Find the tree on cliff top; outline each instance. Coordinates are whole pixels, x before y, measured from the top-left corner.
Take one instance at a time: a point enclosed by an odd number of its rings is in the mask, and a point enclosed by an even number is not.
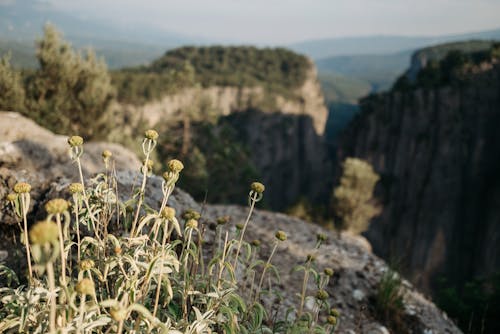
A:
[[[380,213],[380,208],[373,203],[373,192],[376,184],[380,178],[378,174],[374,172],[373,167],[368,163],[362,160],[355,158],[346,158],[342,164],[343,172],[340,181],[340,185],[334,189],[333,195],[332,206],[334,211],[336,227],[340,230],[350,230],[355,233],[360,233],[367,230],[371,219]]]
[[[31,117],[35,118],[40,124],[58,133],[77,133],[88,138],[99,137],[100,128],[105,127],[105,120],[108,108],[114,96],[114,92],[105,63],[101,60],[97,59],[93,51],[89,50],[83,55],[73,50],[68,42],[63,40],[59,32],[52,25],[46,25],[44,29],[44,37],[37,42],[37,57],[40,66],[34,74],[27,78],[28,108]]]

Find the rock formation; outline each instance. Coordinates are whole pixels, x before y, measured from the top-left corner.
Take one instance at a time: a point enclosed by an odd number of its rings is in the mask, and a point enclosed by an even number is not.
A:
[[[500,189],[498,174],[500,167],[500,133],[497,128],[500,123],[500,69],[498,65],[477,67],[461,80],[453,82],[451,86],[432,89],[415,89],[405,93],[393,92],[367,98],[362,103],[362,111],[343,134],[338,154],[340,159],[353,156],[368,160],[382,176],[377,193],[383,206],[383,214],[373,221],[367,235],[376,253],[387,259],[401,260],[412,282],[425,291],[430,291],[438,277],[447,277],[450,283],[460,285],[474,277],[491,274],[500,268],[500,217],[499,213]]]
[[[312,224],[281,214],[257,210],[247,231],[249,240],[256,238],[262,240],[262,256],[268,255],[276,229],[287,231],[288,239],[276,253],[274,262],[282,272],[280,288],[286,296],[283,305],[297,302],[295,295],[301,280],[290,268],[304,262],[306,255],[314,251],[317,233],[328,234],[328,240],[317,256],[316,262],[319,269],[331,266],[336,272],[333,280],[327,288],[331,304],[339,308],[341,315],[338,333],[388,333],[387,325],[375,319],[371,302],[381,277],[388,268],[384,261],[372,254],[367,247],[364,238],[344,234],[340,240],[330,232]],[[0,114],[0,147],[14,147],[9,151],[4,149],[0,162],[0,194],[1,202],[17,180],[27,180],[33,185],[30,221],[42,211],[43,203],[52,197],[65,195],[65,186],[74,181],[71,163],[66,157],[63,147],[56,149],[57,141],[64,145],[64,138],[39,128],[14,113]],[[461,333],[433,303],[427,300],[413,288],[411,284],[404,280],[405,304],[402,314],[406,333]],[[222,215],[229,215],[233,218],[229,230],[234,232],[234,223],[239,222],[246,216],[248,208],[236,206],[223,206],[201,205],[193,201],[189,195],[180,190],[176,190],[168,203],[180,212],[190,207],[203,213],[201,223],[205,226],[208,234],[212,233],[210,228],[216,218]],[[0,251],[2,259],[19,270],[23,266],[18,263],[25,258],[18,255],[19,243],[15,244],[18,234],[17,225],[8,223],[12,220],[11,211],[2,204],[0,208]],[[117,159],[118,190],[122,197],[129,195],[131,188],[139,182],[137,171],[138,163],[131,153],[120,147],[106,144],[102,147],[110,148]],[[146,203],[156,209],[161,201],[161,178],[153,177],[148,180]],[[88,155],[84,157],[85,175],[88,176],[99,168],[92,167],[91,159],[97,162],[101,157],[91,155],[103,144],[88,143],[84,147]],[[28,136],[16,135],[15,127],[29,129]],[[21,151],[15,150],[26,143],[38,149]],[[38,163],[37,152],[44,152],[43,163]],[[206,239],[209,247],[210,238]]]

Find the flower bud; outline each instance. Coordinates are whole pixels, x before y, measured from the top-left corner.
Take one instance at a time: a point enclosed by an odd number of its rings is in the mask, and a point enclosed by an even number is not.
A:
[[[312,254],[308,254],[306,260],[306,262],[314,262],[316,260],[316,256]]]
[[[337,318],[334,316],[331,315],[327,317],[327,322],[332,325],[335,326],[337,323]]]
[[[20,183],[16,183],[14,187],[14,192],[18,194],[25,193],[29,193],[31,190],[31,185],[25,182],[18,182]]]
[[[280,241],[285,241],[287,238],[287,236],[285,232],[283,231],[277,231],[275,235],[276,238]]]
[[[335,317],[339,317],[339,315],[340,315],[338,310],[336,308],[332,308],[330,311],[330,315]]]
[[[161,211],[161,213],[160,214],[162,218],[170,220],[174,219],[175,217],[176,212],[174,208],[167,206]]]
[[[95,287],[94,283],[91,279],[87,278],[83,278],[76,284],[75,289],[79,294],[86,295],[94,295],[95,291]]]
[[[331,268],[326,268],[325,267],[324,272],[325,275],[330,277],[333,276],[334,272],[335,271]]]
[[[68,188],[70,193],[73,194],[79,194],[84,192],[84,186],[80,183],[71,183]]]
[[[327,299],[328,299],[329,295],[325,290],[318,290],[316,294],[316,299],[321,300],[319,301],[323,301]]]
[[[104,150],[102,153],[102,157],[103,159],[107,159],[111,157],[112,156],[112,152],[108,150]]]
[[[172,172],[177,173],[181,172],[184,168],[184,166],[182,162],[176,159],[171,159],[167,164],[168,169]]]
[[[18,195],[14,193],[10,193],[6,196],[6,200],[10,202],[13,202],[17,200],[18,196]]]
[[[145,131],[145,138],[151,140],[156,141],[158,138],[159,137],[158,132],[152,129]]]
[[[126,309],[120,307],[118,308],[111,308],[110,313],[111,318],[116,321],[119,322],[125,320],[127,316],[127,312],[128,313]]]
[[[80,136],[73,136],[68,139],[68,143],[70,146],[71,147],[77,147],[82,146],[84,141],[82,137]]]
[[[317,235],[317,241],[320,242],[325,242],[327,240],[327,236],[325,234],[319,233]]]
[[[239,223],[235,225],[236,229],[238,230],[242,230],[244,226],[243,224]]]
[[[86,259],[81,261],[79,266],[82,271],[88,270],[92,269],[95,265],[94,261],[90,259]]]
[[[250,187],[252,191],[257,192],[255,193],[261,194],[265,191],[265,187],[262,183],[258,182],[253,182]]]
[[[217,224],[219,225],[223,225],[227,224],[230,220],[230,216],[224,216],[217,218]]]
[[[58,233],[59,233],[57,225],[51,221],[41,221],[34,225],[29,232],[29,237],[32,244],[39,245],[43,245],[47,243],[51,243],[58,240]]]
[[[189,209],[185,211],[184,211],[182,215],[182,218],[186,220],[186,221],[191,219],[195,219],[196,220],[200,219],[201,215],[200,213],[195,210]]]
[[[65,200],[60,198],[56,198],[51,200],[45,204],[45,208],[48,213],[51,214],[59,214],[63,213],[68,210],[69,206],[69,203]]]
[[[187,228],[196,229],[198,226],[198,221],[194,219],[191,219],[186,222],[186,226]]]
[[[256,239],[257,240],[254,240],[251,242],[252,246],[257,247],[259,247],[261,243],[260,241]]]

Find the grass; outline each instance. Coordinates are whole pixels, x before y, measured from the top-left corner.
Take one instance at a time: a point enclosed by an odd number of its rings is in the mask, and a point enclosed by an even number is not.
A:
[[[200,213],[190,210],[181,215],[167,204],[184,167],[179,160],[171,160],[167,165],[162,184],[163,199],[158,211],[145,205],[146,185],[151,174],[150,156],[156,145],[159,135],[155,130],[148,130],[143,140],[144,161],[140,186],[128,199],[120,202],[112,164],[112,152],[103,151],[105,172],[84,183],[80,160],[83,153],[83,138],[74,135],[68,141],[72,158],[80,175],[79,180],[67,186],[71,197],[51,199],[45,206],[47,217],[38,223],[28,222],[26,214],[29,207],[31,185],[20,181],[6,198],[19,217],[19,227],[27,256],[26,260],[32,267],[27,278],[18,278],[14,271],[4,266],[0,266],[0,276],[8,284],[0,289],[0,332],[5,333],[241,333],[333,333],[338,323],[338,312],[330,309],[325,289],[333,272],[327,268],[322,272],[314,266],[312,256],[295,269],[296,273],[304,270],[304,285],[298,294],[296,306],[278,313],[284,315],[280,318],[266,309],[266,297],[280,295],[273,287],[279,282],[279,272],[272,262],[277,251],[285,245],[287,236],[282,230],[276,232],[270,255],[262,259],[259,254],[260,241],[250,243],[245,240],[245,231],[252,228],[252,213],[259,201],[263,198],[265,187],[258,182],[252,183],[248,196],[249,207],[246,222],[235,231],[228,226],[229,217],[219,218],[213,244],[205,243],[205,234]],[[314,278],[317,290],[307,289],[310,277]],[[303,307],[305,299],[313,301],[311,310]],[[322,235],[318,239],[317,250],[326,237]]]

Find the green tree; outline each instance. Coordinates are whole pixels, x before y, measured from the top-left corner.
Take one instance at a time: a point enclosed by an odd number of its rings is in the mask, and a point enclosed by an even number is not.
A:
[[[10,64],[10,53],[0,58],[0,110],[21,111],[24,109],[25,92],[22,85],[20,73],[13,69]]]
[[[334,211],[336,227],[340,230],[349,230],[355,233],[360,233],[364,231],[368,228],[370,220],[380,213],[380,208],[374,204],[373,193],[376,184],[380,178],[378,174],[374,172],[373,167],[365,161],[355,158],[346,158],[342,165],[343,171],[340,181],[340,185],[334,188],[332,206]]]
[[[114,92],[105,63],[97,58],[92,50],[88,50],[84,55],[73,50],[69,43],[63,40],[59,32],[51,25],[46,25],[44,29],[44,37],[37,42],[37,58],[39,62],[39,69],[27,79],[30,116],[43,125],[56,132],[68,134],[77,133],[88,138],[97,137],[102,137],[107,127],[109,105],[114,97]]]

